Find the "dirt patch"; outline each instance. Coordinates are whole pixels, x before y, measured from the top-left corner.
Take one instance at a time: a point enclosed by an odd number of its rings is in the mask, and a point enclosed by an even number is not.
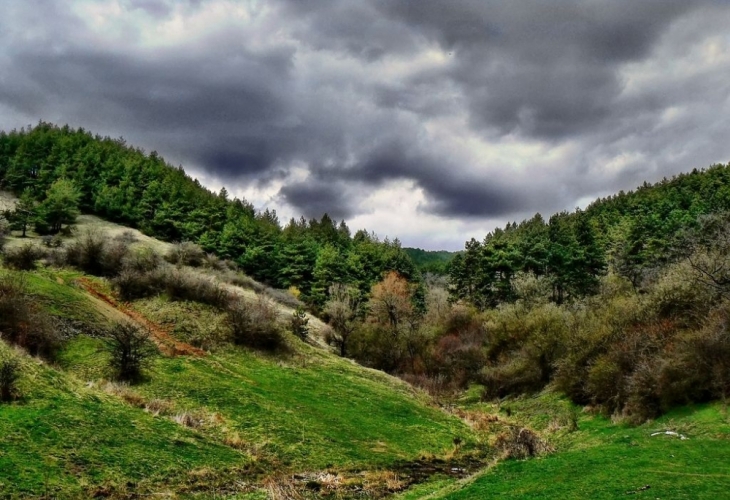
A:
[[[423,482],[436,475],[452,477],[458,479],[466,478],[484,466],[484,462],[476,457],[465,456],[446,460],[434,458],[425,458],[413,461],[398,463],[387,469],[362,471],[345,471],[329,470],[277,476],[272,476],[264,480],[264,486],[268,491],[270,498],[286,500],[295,499],[322,499],[326,498],[349,499],[361,498],[378,499],[389,497],[394,494],[405,490],[411,486]]]
[[[145,316],[134,310],[125,304],[121,303],[98,288],[93,281],[83,277],[77,279],[76,283],[88,293],[97,299],[103,302],[129,319],[149,330],[155,343],[163,354],[170,356],[188,355],[189,356],[205,356],[207,352],[193,346],[175,339],[164,329],[159,325],[149,320]]]

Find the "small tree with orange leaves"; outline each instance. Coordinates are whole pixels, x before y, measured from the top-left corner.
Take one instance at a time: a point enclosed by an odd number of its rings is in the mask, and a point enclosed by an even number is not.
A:
[[[403,368],[402,363],[409,359],[412,367],[421,347],[420,330],[420,317],[413,304],[413,286],[403,277],[396,272],[391,271],[378,283],[372,287],[368,316],[369,333],[366,343],[363,347],[363,354],[368,364],[387,371],[396,371]]]
[[[411,289],[409,283],[395,271],[389,271],[382,281],[374,285],[371,290],[370,309],[370,319],[385,328],[394,337],[398,337],[403,328],[407,327],[409,318],[413,315],[413,307],[411,299]]]

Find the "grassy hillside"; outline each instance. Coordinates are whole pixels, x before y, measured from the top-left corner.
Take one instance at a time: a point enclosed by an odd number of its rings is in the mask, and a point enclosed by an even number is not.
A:
[[[98,338],[84,333],[120,317],[120,311],[86,292],[79,278],[104,288],[105,282],[73,271],[49,269],[24,274],[34,299],[52,314],[66,318],[79,328],[66,339],[56,365],[48,365],[0,342],[0,358],[14,357],[21,360],[20,400],[0,405],[0,424],[4,437],[0,444],[0,490],[5,495],[55,495],[59,498],[83,498],[96,494],[112,494],[123,498],[133,493],[256,492],[264,488],[267,478],[289,473],[311,473],[328,470],[357,476],[361,470],[387,469],[424,456],[443,456],[451,452],[455,435],[475,444],[468,426],[428,404],[427,399],[399,380],[359,366],[318,347],[290,338],[287,350],[273,354],[256,353],[245,348],[223,345],[202,356],[158,356],[145,382],[131,387],[109,382],[106,359]],[[220,313],[205,305],[151,298],[127,306],[171,334],[185,340],[183,332],[202,317],[198,335],[213,335]],[[187,317],[189,327],[176,331],[173,325],[184,323]],[[2,269],[2,280],[14,272]]]
[[[190,241],[200,245],[205,251],[235,262],[250,276],[272,287],[282,289],[296,288],[302,301],[316,308],[322,307],[328,298],[328,288],[335,282],[351,284],[364,294],[389,271],[396,271],[414,283],[420,281],[420,274],[403,250],[398,240],[381,239],[368,230],[351,231],[344,221],[336,221],[325,213],[318,219],[293,218],[288,221],[280,221],[275,211],[264,207],[259,211],[245,199],[231,198],[225,188],[216,193],[205,188],[179,168],[175,168],[154,152],[148,154],[127,144],[122,140],[94,135],[85,130],[39,122],[35,126],[20,130],[0,131],[0,190],[9,191],[23,200],[23,211],[9,216],[14,226],[29,226],[37,231],[53,234],[73,220],[70,215],[78,211],[138,229],[143,233],[167,242]]]
[[[429,499],[459,500],[491,498],[550,499],[613,499],[629,495],[636,498],[707,499],[724,498],[730,486],[728,467],[730,463],[730,420],[726,408],[719,403],[684,407],[638,427],[615,424],[603,417],[582,413],[577,420],[578,430],[569,433],[560,428],[561,415],[570,410],[570,404],[547,393],[535,398],[524,398],[502,404],[501,412],[494,406],[484,408],[514,422],[528,423],[539,429],[556,444],[556,453],[536,459],[504,461],[464,482],[444,480],[422,485],[398,498],[402,500]],[[667,430],[680,435],[666,435]],[[511,416],[505,417],[507,407]]]

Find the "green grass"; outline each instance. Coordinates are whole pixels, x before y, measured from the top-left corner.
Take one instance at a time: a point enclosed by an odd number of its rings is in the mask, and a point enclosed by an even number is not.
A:
[[[155,491],[160,484],[187,481],[187,472],[202,467],[229,467],[245,465],[250,460],[242,453],[209,441],[197,433],[129,406],[114,397],[85,386],[73,377],[10,349],[0,341],[0,357],[16,356],[22,359],[21,399],[12,403],[0,404],[0,496],[56,495],[60,498],[84,498],[98,488],[107,486],[118,491],[131,487]]]
[[[440,493],[402,497],[412,499],[427,498],[457,500],[492,498],[546,499],[612,499],[621,497],[661,499],[708,499],[725,498],[730,490],[730,420],[725,409],[718,403],[680,408],[655,421],[637,427],[615,424],[601,416],[582,415],[579,420],[579,430],[575,432],[557,431],[552,439],[557,446],[557,452],[545,457],[520,461],[512,460],[500,463],[470,483],[462,486],[447,485]],[[549,436],[550,422],[562,418],[570,403],[551,395],[544,395],[538,398],[525,398],[509,404],[514,421],[534,424]],[[651,432],[673,430],[688,436],[686,440],[664,435],[651,437]]]
[[[313,471],[329,468],[352,471],[388,468],[424,455],[445,455],[452,451],[454,436],[463,438],[467,449],[488,438],[476,436],[464,423],[429,405],[427,398],[395,379],[290,338],[289,352],[267,355],[215,341],[212,355],[200,358],[156,358],[147,381],[130,389],[131,400],[102,391],[106,360],[98,340],[81,334],[67,342],[56,365],[50,366],[0,344],[0,357],[16,356],[22,360],[21,400],[0,406],[0,498],[49,495],[64,498],[85,498],[97,491],[154,493],[175,492],[183,498],[216,498],[217,488],[236,478],[255,483],[261,477],[251,474]],[[685,407],[637,428],[614,423],[604,417],[581,413],[566,399],[549,392],[494,404],[480,402],[478,386],[466,392],[457,404],[464,409],[499,414],[501,421],[530,427],[542,433],[557,448],[554,454],[530,460],[501,462],[465,482],[438,476],[399,495],[399,500],[500,498],[559,499],[635,497],[640,498],[722,498],[730,488],[730,418],[720,404]],[[25,274],[29,290],[41,305],[54,314],[93,326],[107,320],[111,312],[73,284],[80,274],[71,271],[44,269]],[[135,307],[183,341],[204,343],[223,334],[221,315],[211,307],[154,299],[138,302]],[[173,417],[185,411],[205,417],[202,427],[192,430],[175,422]],[[139,408],[154,400],[166,401],[170,408],[157,417]],[[226,497],[253,500],[267,497],[261,490]],[[687,435],[689,440],[650,433],[668,429]],[[577,417],[579,429],[570,433],[566,424]]]
[[[107,360],[96,338],[80,335],[68,340],[53,366],[31,358],[0,343],[1,355],[23,359],[22,400],[0,406],[0,498],[50,494],[63,498],[85,498],[102,488],[122,495],[126,492],[158,493],[169,491],[198,498],[215,498],[215,488],[234,476],[255,483],[261,476],[235,472],[254,466],[257,474],[319,470],[331,467],[351,471],[387,467],[425,455],[443,455],[451,452],[455,435],[474,442],[469,428],[460,421],[429,405],[427,398],[400,381],[291,338],[288,352],[268,355],[224,344],[207,357],[157,357],[146,382],[125,390],[127,395],[103,391]],[[95,326],[107,321],[110,311],[73,283],[81,274],[64,270],[42,269],[25,274],[29,292],[51,313]],[[195,329],[202,338],[221,329],[219,313],[209,307],[152,299],[137,305],[150,319],[166,326],[183,341],[187,330]],[[173,419],[183,411],[204,416],[202,427],[190,430]],[[164,400],[170,407],[158,417],[142,409],[151,400]],[[230,498],[262,498],[262,492],[239,493]],[[175,322],[187,317],[186,328],[175,330]]]
[[[412,460],[423,454],[446,455],[453,447],[452,440],[455,435],[470,437],[470,430],[458,420],[428,406],[405,385],[393,379],[302,345],[306,353],[270,356],[236,348],[225,349],[205,358],[160,358],[156,360],[148,382],[135,387],[135,391],[147,399],[160,399],[173,402],[177,411],[189,411],[220,415],[227,433],[235,433],[270,460],[293,470],[336,468],[351,469],[387,466],[399,460]],[[103,355],[98,353],[95,340],[82,337],[72,342],[62,357],[63,365],[85,378],[103,378]],[[221,429],[201,430],[213,439]]]

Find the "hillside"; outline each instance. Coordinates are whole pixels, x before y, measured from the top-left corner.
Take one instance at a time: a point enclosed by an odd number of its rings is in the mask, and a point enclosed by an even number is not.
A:
[[[442,479],[418,486],[407,493],[395,496],[400,500],[457,500],[493,498],[548,499],[612,499],[627,496],[634,498],[709,499],[724,497],[730,484],[727,466],[730,462],[730,448],[726,445],[730,436],[730,421],[725,407],[719,404],[692,406],[679,409],[655,421],[636,427],[613,424],[606,418],[588,413],[571,414],[574,410],[565,402],[546,392],[536,397],[518,399],[502,403],[501,408],[487,405],[484,409],[521,424],[529,423],[549,437],[557,449],[556,453],[532,460],[512,460],[496,464],[467,480]],[[576,429],[570,432],[565,424],[575,417]],[[465,403],[473,409],[475,404]]]
[[[353,233],[344,221],[335,221],[325,213],[319,218],[280,221],[275,211],[267,209],[257,210],[245,199],[231,198],[225,188],[216,194],[205,188],[182,169],[173,167],[155,152],[147,153],[129,145],[124,140],[94,135],[85,130],[41,122],[32,128],[0,132],[0,188],[25,199],[37,230],[44,233],[53,233],[61,219],[52,220],[52,202],[47,201],[49,190],[55,186],[60,196],[74,199],[80,212],[136,229],[147,235],[166,242],[189,241],[200,245],[205,251],[235,262],[250,276],[271,287],[281,289],[296,288],[302,300],[315,309],[322,307],[328,296],[328,288],[333,282],[348,283],[365,295],[384,273],[394,270],[414,283],[420,281],[420,275],[397,240],[382,239],[364,228]]]
[[[209,192],[157,157],[105,138],[42,123],[30,130],[0,135],[2,187],[0,206],[9,221],[0,226],[0,426],[7,438],[0,441],[0,497],[135,498],[151,495],[178,498],[382,498],[397,494],[403,499],[508,497],[543,498],[611,498],[624,494],[678,498],[715,498],[727,488],[729,422],[724,402],[730,392],[730,273],[726,262],[730,251],[730,167],[716,166],[595,202],[588,209],[506,225],[455,254],[408,249],[363,231],[351,237],[347,226],[329,219],[293,221],[283,229],[270,211],[256,212],[244,202]],[[133,184],[160,174],[170,185],[138,190]],[[449,268],[450,278],[420,275]]]
[[[422,273],[447,274],[448,270],[448,265],[458,252],[438,251],[429,251],[418,248],[410,248],[406,247],[404,250],[414,264]]]
[[[343,482],[341,494],[366,488],[376,496],[392,487],[403,488],[410,477],[399,469],[424,457],[451,457],[457,435],[472,450],[478,439],[463,422],[430,405],[428,398],[397,379],[338,357],[319,345],[316,321],[309,342],[286,336],[285,347],[271,353],[231,345],[225,340],[226,316],[214,306],[158,295],[129,302],[119,302],[107,279],[87,275],[75,270],[50,266],[22,273],[0,268],[0,281],[6,285],[20,277],[33,304],[65,325],[61,348],[50,364],[0,342],[0,360],[20,360],[19,400],[0,404],[0,423],[4,436],[0,448],[0,492],[11,497],[51,495],[58,498],[127,497],[139,494],[199,495],[222,494],[238,498],[278,495],[280,491],[295,491],[328,481]],[[150,330],[162,354],[155,358],[143,382],[132,386],[111,381],[100,331],[118,321],[131,321]],[[80,226],[106,232],[108,238],[121,228],[86,216]],[[229,284],[228,289],[246,297],[254,293]],[[134,244],[163,248],[162,242],[144,240]],[[292,312],[281,305],[279,315],[285,320]],[[398,475],[401,486],[387,485]],[[291,482],[291,473],[303,478]],[[0,303],[9,297],[0,292]]]

